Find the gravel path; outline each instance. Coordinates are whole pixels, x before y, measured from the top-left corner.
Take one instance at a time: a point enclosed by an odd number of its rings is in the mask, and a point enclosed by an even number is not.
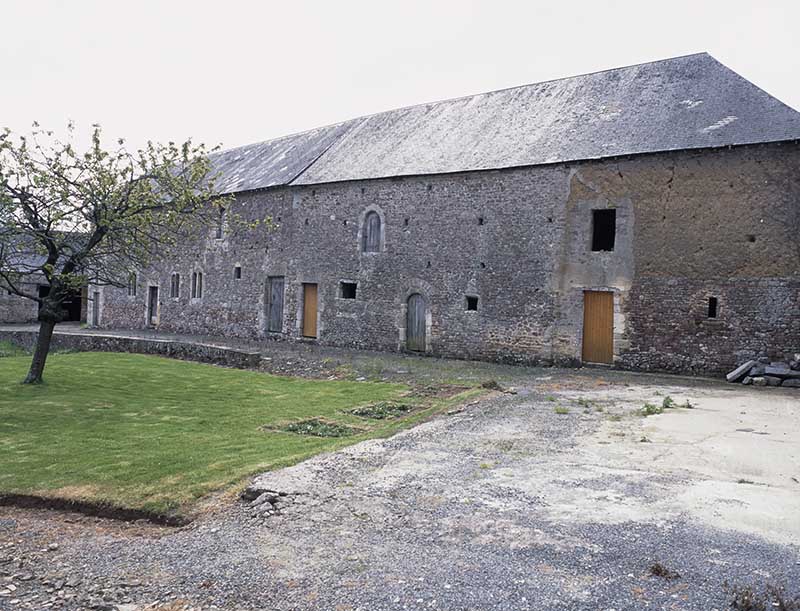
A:
[[[53,512],[0,508],[0,609],[315,609],[330,611],[401,609],[482,610],[729,609],[731,597],[725,586],[779,584],[800,595],[799,547],[712,526],[670,501],[699,477],[685,470],[659,471],[611,460],[598,464],[596,439],[620,417],[637,436],[641,419],[631,418],[622,397],[634,390],[677,392],[660,379],[614,373],[574,373],[520,370],[516,395],[500,393],[385,440],[373,440],[255,479],[253,492],[278,491],[277,514],[263,515],[269,503],[253,507],[236,499],[219,499],[205,518],[181,529],[122,523]],[[649,574],[656,561],[680,575],[670,579]],[[579,406],[577,396],[613,397]],[[682,390],[703,395],[696,381]],[[568,414],[556,414],[555,405],[569,406]]]

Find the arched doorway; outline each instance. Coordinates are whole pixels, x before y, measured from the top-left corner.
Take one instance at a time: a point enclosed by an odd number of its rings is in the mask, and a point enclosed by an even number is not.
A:
[[[411,351],[424,352],[426,349],[426,319],[427,315],[425,299],[418,293],[411,294],[407,301],[406,344],[406,349]]]

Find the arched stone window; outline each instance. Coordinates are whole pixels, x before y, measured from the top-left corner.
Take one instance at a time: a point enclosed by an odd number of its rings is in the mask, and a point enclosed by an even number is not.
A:
[[[203,272],[197,271],[192,273],[191,284],[191,297],[194,299],[201,299],[203,295]]]
[[[362,241],[362,252],[369,253],[376,252],[380,252],[381,248],[381,241],[382,223],[379,214],[374,210],[368,212],[364,218]]]
[[[130,272],[128,278],[127,291],[128,297],[135,297],[137,293],[137,286],[138,280],[136,272]]]

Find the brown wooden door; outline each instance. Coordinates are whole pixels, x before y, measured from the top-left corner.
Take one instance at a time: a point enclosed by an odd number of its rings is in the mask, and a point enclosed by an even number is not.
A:
[[[303,283],[303,322],[302,333],[304,337],[317,338],[317,323],[318,295],[317,284]]]
[[[584,291],[584,316],[582,360],[591,363],[613,363],[613,292]]]
[[[426,304],[424,298],[419,294],[413,294],[408,298],[407,307],[406,342],[406,349],[413,351],[424,352],[426,348]]]

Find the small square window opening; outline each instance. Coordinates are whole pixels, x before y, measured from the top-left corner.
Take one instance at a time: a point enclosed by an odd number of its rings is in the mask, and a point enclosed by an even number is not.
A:
[[[466,296],[466,311],[478,311],[478,296]]]
[[[340,282],[340,297],[343,299],[356,299],[357,287],[357,283],[349,282]]]

